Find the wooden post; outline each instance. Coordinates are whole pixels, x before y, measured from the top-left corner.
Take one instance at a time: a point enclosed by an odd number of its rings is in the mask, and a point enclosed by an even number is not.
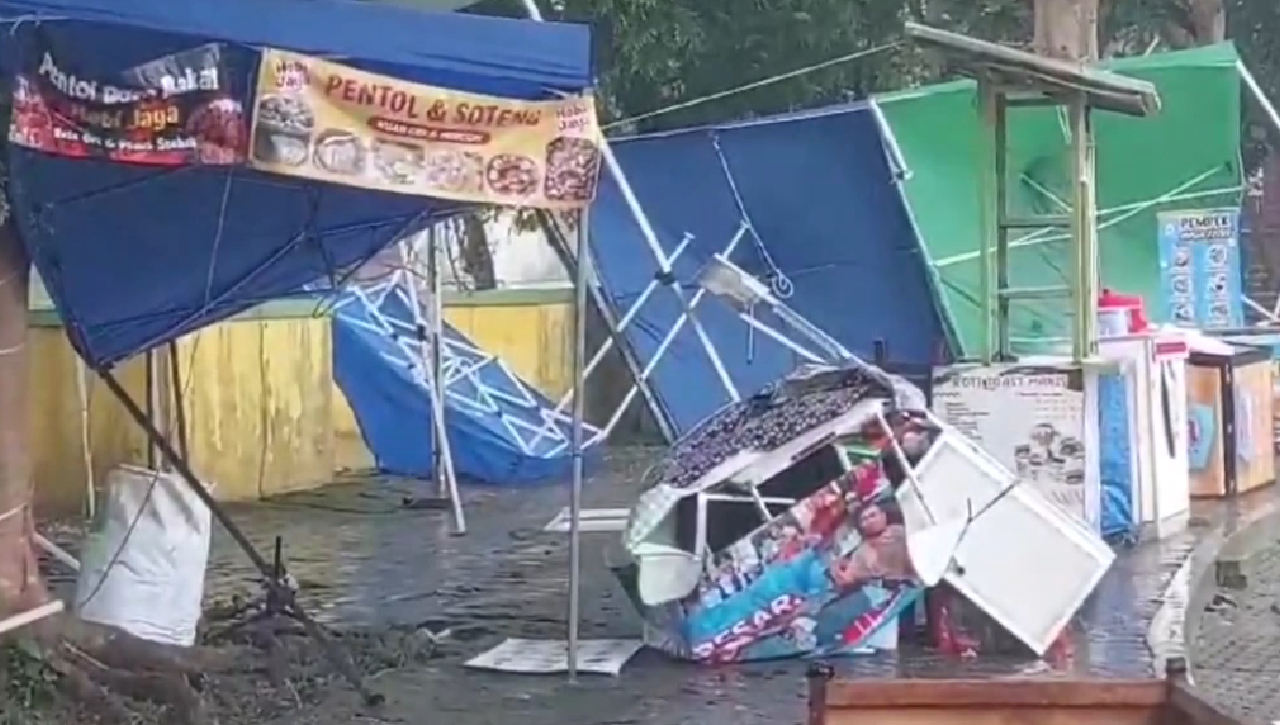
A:
[[[994,327],[1002,327],[999,321],[997,299],[1007,279],[994,253],[998,247],[1001,189],[1003,184],[1001,164],[997,159],[1004,142],[997,122],[1000,103],[998,87],[990,79],[980,78],[979,83],[980,136],[979,157],[983,159],[979,190],[980,223],[982,231],[978,240],[983,331],[980,358],[984,364],[990,364],[999,347],[997,340],[993,338]]]
[[[1073,293],[1074,310],[1073,357],[1077,363],[1098,354],[1097,313],[1099,286],[1099,257],[1097,244],[1094,148],[1090,111],[1084,96],[1070,100],[1067,110],[1071,135],[1070,150],[1072,177],[1072,227],[1071,232],[1074,256]]]

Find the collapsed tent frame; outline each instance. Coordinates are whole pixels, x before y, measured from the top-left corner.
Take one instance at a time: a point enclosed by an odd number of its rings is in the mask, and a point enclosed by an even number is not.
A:
[[[1010,337],[1010,311],[1013,301],[1065,297],[1071,300],[1072,328],[1072,359],[1079,364],[1098,355],[1098,299],[1100,288],[1093,110],[1099,109],[1139,118],[1149,117],[1160,109],[1160,97],[1153,84],[1055,59],[908,22],[906,35],[919,43],[960,59],[966,72],[976,78],[979,91],[979,112],[984,123],[981,148],[990,162],[984,164],[980,188],[983,233],[978,241],[983,329],[980,357],[983,362],[1013,359]],[[1069,160],[1073,181],[1068,215],[1010,218],[1007,207],[1007,119],[1010,109],[1026,106],[1065,107],[1069,139]],[[1016,287],[1009,277],[1009,231],[1047,228],[1068,228],[1073,261],[1069,285],[1049,287]]]

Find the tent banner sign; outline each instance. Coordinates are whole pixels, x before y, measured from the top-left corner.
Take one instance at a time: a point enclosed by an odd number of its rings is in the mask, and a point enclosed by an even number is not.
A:
[[[600,132],[590,96],[541,101],[524,101],[479,95],[406,82],[316,58],[277,50],[264,50],[255,100],[250,165],[264,171],[375,190],[469,202],[550,209],[575,209],[588,205],[595,194],[601,159]]]
[[[242,103],[230,97],[219,45],[210,44],[156,59],[110,77],[87,76],[43,45],[31,55],[15,80],[9,139],[14,144],[60,156],[162,166],[239,164],[245,162],[248,137]]]

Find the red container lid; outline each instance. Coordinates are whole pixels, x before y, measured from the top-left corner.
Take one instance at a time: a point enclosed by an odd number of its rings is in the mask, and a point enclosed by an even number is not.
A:
[[[1108,289],[1104,289],[1098,300],[1099,309],[1106,310],[1129,310],[1129,332],[1139,332],[1145,330],[1148,326],[1148,322],[1145,316],[1145,305],[1141,296],[1120,294]]]

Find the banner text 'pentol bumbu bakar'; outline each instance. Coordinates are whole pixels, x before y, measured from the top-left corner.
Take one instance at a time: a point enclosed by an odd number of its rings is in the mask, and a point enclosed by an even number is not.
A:
[[[45,47],[16,79],[10,142],[55,155],[154,165],[233,164],[245,161],[248,133],[242,104],[230,96],[219,45],[211,44],[152,60],[109,79],[80,73]]]

